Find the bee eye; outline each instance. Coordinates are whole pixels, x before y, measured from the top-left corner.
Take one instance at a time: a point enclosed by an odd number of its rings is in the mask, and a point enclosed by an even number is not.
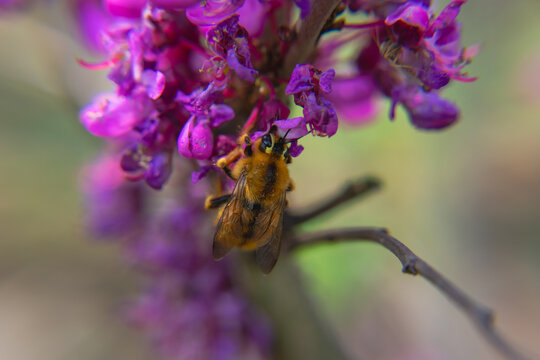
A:
[[[267,134],[262,137],[261,142],[262,147],[266,149],[267,148],[271,148],[272,146],[272,139],[270,135],[268,134]]]

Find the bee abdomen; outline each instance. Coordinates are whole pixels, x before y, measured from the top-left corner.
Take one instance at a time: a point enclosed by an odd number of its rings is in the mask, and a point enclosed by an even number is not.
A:
[[[243,203],[245,209],[250,211],[259,212],[262,206],[261,203],[257,202],[252,202],[247,199],[245,199],[244,204]]]
[[[243,205],[250,215],[249,221],[246,225],[242,234],[243,242],[242,240],[241,246],[245,245],[249,239],[253,237],[258,217],[262,208],[262,204],[258,202],[252,202],[245,198]]]

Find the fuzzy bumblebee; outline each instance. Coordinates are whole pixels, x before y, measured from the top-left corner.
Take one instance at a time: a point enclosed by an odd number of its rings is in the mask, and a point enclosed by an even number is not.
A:
[[[294,189],[294,185],[289,176],[287,165],[291,162],[291,158],[285,137],[277,136],[272,130],[252,143],[251,138],[247,135],[241,136],[240,147],[227,156],[219,160],[218,164],[236,183],[232,193],[217,197],[209,197],[206,202],[206,208],[215,208],[225,204],[220,214],[215,235],[213,241],[213,257],[220,260],[233,248],[240,248],[244,250],[255,250],[256,259],[263,273],[269,273],[276,263],[280,253],[284,211],[287,205],[286,193]],[[228,166],[236,161],[231,171]]]

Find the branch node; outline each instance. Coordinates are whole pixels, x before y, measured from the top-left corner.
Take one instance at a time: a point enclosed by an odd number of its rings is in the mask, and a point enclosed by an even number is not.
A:
[[[348,195],[349,194],[353,195],[365,192],[371,190],[376,190],[382,186],[382,182],[378,178],[371,176],[367,176],[356,181],[349,183],[345,191]]]
[[[477,303],[461,290],[414,253],[401,242],[388,234],[388,230],[384,228],[372,227],[360,227],[355,228],[330,230],[301,235],[290,239],[289,249],[295,249],[304,245],[310,245],[325,242],[336,242],[340,240],[365,240],[378,243],[393,253],[400,261],[403,266],[402,272],[413,275],[419,275],[436,287],[460,308],[473,322],[491,345],[508,360],[524,360],[528,359],[511,346],[496,330],[494,324],[494,314],[492,310]]]
[[[479,323],[480,323],[485,327],[491,329],[493,326],[495,320],[495,316],[494,312],[490,309],[483,308],[483,309],[478,310],[477,314],[476,315],[477,318]]]
[[[403,265],[402,272],[405,273],[410,274],[415,276],[416,275],[418,274],[418,270],[416,268],[416,264],[418,260],[418,257],[412,257],[407,260],[407,262]]]

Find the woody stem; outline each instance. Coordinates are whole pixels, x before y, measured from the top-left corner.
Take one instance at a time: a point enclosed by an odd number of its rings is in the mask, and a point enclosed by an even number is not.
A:
[[[336,7],[340,4],[341,0],[318,0],[311,2],[311,7],[309,15],[299,23],[297,31],[297,36],[289,48],[284,60],[283,66],[278,76],[288,79],[296,64],[300,63],[304,63],[314,54],[319,37],[324,26],[332,14]]]
[[[312,206],[309,211],[303,212],[292,212],[288,211],[285,218],[285,222],[284,226],[287,228],[293,227],[302,223],[306,222],[331,210],[354,199],[358,198],[380,188],[381,186],[381,181],[375,177],[367,176],[361,178],[346,185],[341,192],[331,197],[317,206]]]
[[[403,266],[402,271],[412,275],[420,275],[426,279],[454,303],[477,327],[481,333],[494,348],[508,360],[523,360],[528,359],[514,349],[504,337],[494,328],[494,315],[491,310],[475,301],[462,290],[414,253],[406,246],[388,233],[386,229],[373,227],[357,227],[355,228],[332,229],[317,232],[297,235],[289,239],[288,246],[289,251],[308,246],[327,242],[346,241],[369,241],[378,243],[393,253],[399,260]]]

